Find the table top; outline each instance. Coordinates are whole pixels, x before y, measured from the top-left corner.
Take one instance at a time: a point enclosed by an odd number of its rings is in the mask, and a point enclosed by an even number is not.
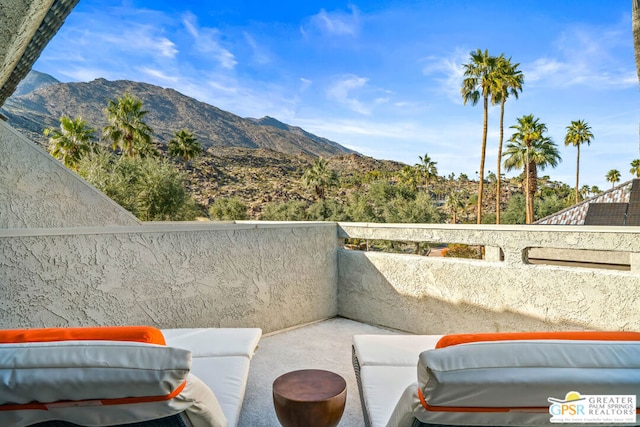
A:
[[[331,399],[346,390],[346,381],[339,375],[330,371],[314,369],[306,369],[286,373],[276,379],[273,384],[273,392],[278,395],[291,401],[310,402],[316,402]]]

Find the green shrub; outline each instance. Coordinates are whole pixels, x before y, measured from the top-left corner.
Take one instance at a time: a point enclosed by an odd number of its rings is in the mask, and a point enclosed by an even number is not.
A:
[[[217,198],[209,209],[209,214],[212,219],[221,220],[244,220],[248,219],[247,205],[238,198],[234,197],[232,198]]]
[[[116,157],[104,149],[85,157],[78,163],[78,173],[102,192],[143,221],[170,221],[193,220],[199,213],[199,208],[187,191],[184,186],[182,176],[166,161],[153,157]]]
[[[266,205],[260,218],[264,220],[281,221],[303,221],[307,220],[307,216],[306,212],[307,204],[302,201],[288,201],[286,202],[273,202]]]
[[[314,203],[306,209],[306,215],[308,220],[317,221],[346,221],[348,218],[343,206],[337,199],[325,199],[324,200],[320,200]]]

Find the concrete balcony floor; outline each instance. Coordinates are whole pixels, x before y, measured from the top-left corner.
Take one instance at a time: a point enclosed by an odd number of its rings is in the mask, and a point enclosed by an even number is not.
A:
[[[352,365],[351,345],[353,335],[362,334],[396,334],[397,332],[337,317],[332,319],[293,329],[264,336],[261,340],[257,351],[251,362],[248,384],[239,423],[239,427],[275,427],[279,425],[273,406],[272,397],[272,383],[280,374],[299,369],[324,369],[340,374],[347,381],[347,401],[345,411],[338,427],[362,427],[364,424],[356,380]]]

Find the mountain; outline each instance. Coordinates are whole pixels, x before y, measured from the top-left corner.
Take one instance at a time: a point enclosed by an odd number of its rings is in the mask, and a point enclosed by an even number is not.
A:
[[[179,129],[192,131],[205,149],[216,146],[251,148],[261,148],[291,154],[303,154],[314,157],[354,153],[337,143],[309,133],[298,127],[288,125],[270,117],[259,119],[244,118],[184,95],[173,89],[162,88],[151,84],[123,80],[119,81],[109,81],[101,79],[83,83],[60,83],[47,74],[31,72],[22,90],[8,99],[1,112],[8,117],[10,124],[42,144],[47,144],[43,132],[44,128],[58,126],[60,116],[81,117],[100,134],[100,130],[107,125],[104,109],[109,99],[116,99],[127,93],[143,101],[144,109],[148,111],[147,122],[154,131],[154,139],[164,146]]]
[[[24,95],[34,91],[42,87],[53,84],[60,83],[57,79],[47,74],[33,70],[31,70],[27,75],[18,85],[13,95],[14,97]]]

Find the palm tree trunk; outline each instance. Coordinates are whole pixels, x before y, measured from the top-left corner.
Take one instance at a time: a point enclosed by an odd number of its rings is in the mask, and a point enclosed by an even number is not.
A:
[[[483,135],[479,176],[478,204],[477,209],[477,224],[482,224],[482,207],[483,195],[484,173],[484,169],[486,150],[486,146],[488,123],[488,94],[484,94],[484,104],[483,127]]]
[[[577,204],[579,200],[579,171],[580,151],[580,144],[578,144],[577,147],[577,158],[576,173],[576,177],[575,198],[575,203]]]
[[[530,142],[525,140],[526,146],[525,171],[524,175],[525,189],[525,224],[531,224],[531,219],[529,207],[530,203],[530,193],[529,188],[530,190],[529,171],[529,158]]]
[[[635,58],[636,65],[638,77],[640,80],[640,0],[632,0],[632,26],[634,42]]]
[[[499,143],[497,164],[496,203],[496,224],[500,224],[501,196],[501,162],[503,142],[503,131],[504,109],[505,104],[506,100],[504,95],[501,102],[501,108],[499,129]]]
[[[534,201],[535,195],[537,188],[537,167],[534,162],[530,161],[528,168],[528,193],[529,191],[528,207],[527,205],[528,210],[529,220],[528,224],[532,224],[535,220]]]

